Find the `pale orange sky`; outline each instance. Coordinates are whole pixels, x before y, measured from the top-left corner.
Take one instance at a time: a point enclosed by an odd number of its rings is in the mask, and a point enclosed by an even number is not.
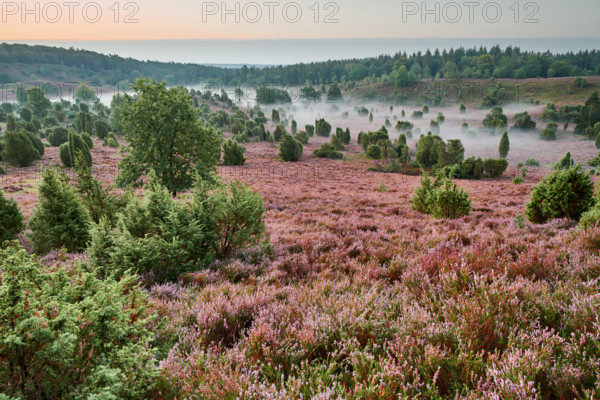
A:
[[[445,1],[439,2],[428,1],[426,6],[430,13],[424,13],[421,0],[415,3],[383,0],[348,0],[334,2],[306,0],[271,2],[272,6],[262,1],[227,1],[228,14],[223,12],[222,2],[207,2],[188,0],[159,1],[155,0],[116,3],[112,0],[98,0],[94,2],[80,1],[77,6],[69,6],[67,2],[39,2],[36,10],[35,1],[1,2],[2,22],[0,26],[0,40],[131,40],[154,39],[255,39],[262,38],[285,39],[295,38],[418,37],[599,37],[600,31],[597,27],[596,16],[600,14],[600,6],[597,0],[574,0],[567,2],[556,0],[518,3],[518,15],[514,8],[515,0],[496,0],[497,7],[488,8],[484,11],[485,1],[471,9],[457,2],[458,8]]]

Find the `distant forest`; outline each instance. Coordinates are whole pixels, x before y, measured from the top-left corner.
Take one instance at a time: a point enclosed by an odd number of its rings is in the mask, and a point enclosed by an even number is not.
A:
[[[143,61],[112,55],[105,55],[85,50],[3,43],[0,47],[0,83],[7,83],[39,80],[69,82],[76,82],[84,79],[88,82],[111,85],[124,81],[131,81],[143,75],[166,81],[168,85],[191,84],[209,81],[227,85],[255,84],[260,85],[312,85],[354,81],[383,82],[398,82],[397,76],[401,74],[409,80],[431,78],[535,78],[600,75],[600,50],[561,54],[526,52],[516,47],[509,47],[503,50],[499,47],[472,49],[457,48],[449,50],[409,54],[399,52],[393,56],[385,55],[373,58],[341,60],[259,68],[255,67],[227,68],[190,64]]]

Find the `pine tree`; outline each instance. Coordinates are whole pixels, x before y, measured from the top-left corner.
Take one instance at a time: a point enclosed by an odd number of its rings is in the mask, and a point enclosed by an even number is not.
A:
[[[30,238],[36,253],[43,255],[54,249],[64,247],[70,252],[80,251],[85,248],[90,238],[89,234],[90,216],[73,189],[67,183],[68,179],[64,174],[60,175],[55,169],[49,169],[42,172],[42,184],[40,185],[38,198],[39,202],[29,222],[28,226],[31,231]]]
[[[510,148],[510,143],[507,131],[505,131],[502,136],[499,147],[499,157],[505,159],[507,156],[509,152]]]

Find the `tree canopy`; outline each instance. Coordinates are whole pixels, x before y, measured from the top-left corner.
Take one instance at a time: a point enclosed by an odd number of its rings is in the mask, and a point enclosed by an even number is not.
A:
[[[182,87],[167,89],[164,81],[160,83],[153,79],[138,79],[132,87],[135,92],[133,96],[125,95],[122,109],[123,127],[128,144],[124,148],[125,157],[119,164],[120,174],[117,178],[117,184],[124,186],[131,185],[136,186],[140,184],[144,176],[153,170],[161,184],[165,186],[173,195],[192,186],[195,172],[205,177],[213,172],[221,154],[221,137],[213,127],[205,125],[198,120],[198,111],[193,108],[192,98]]]

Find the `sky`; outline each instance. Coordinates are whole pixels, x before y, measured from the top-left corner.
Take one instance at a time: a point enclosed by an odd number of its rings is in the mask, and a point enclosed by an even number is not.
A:
[[[113,0],[79,1],[47,1],[21,0],[0,2],[1,8],[0,40],[43,40],[90,41],[181,39],[285,39],[330,38],[487,38],[600,37],[597,18],[600,13],[600,2],[596,0],[554,0],[532,1],[501,0],[491,1],[438,1],[345,0],[331,1],[300,0],[292,1],[251,1],[145,0],[117,2]]]

